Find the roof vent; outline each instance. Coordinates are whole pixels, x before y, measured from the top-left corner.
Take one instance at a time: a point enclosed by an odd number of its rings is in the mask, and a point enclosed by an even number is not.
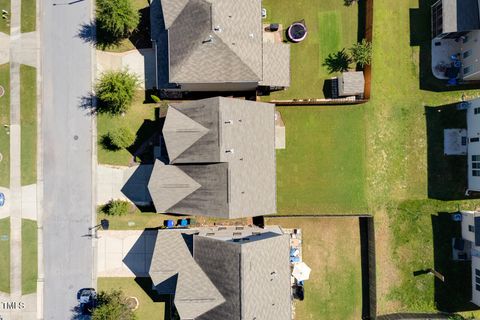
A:
[[[234,153],[234,149],[228,149],[224,151],[226,152],[224,153],[232,153],[233,154]]]
[[[206,236],[213,236],[216,234],[214,233],[206,233]]]
[[[223,31],[222,30],[220,26],[218,25],[214,27],[214,31],[219,32]]]
[[[250,33],[249,36],[253,39],[254,38],[254,34],[252,33]]]
[[[228,120],[223,123],[227,124],[233,124],[233,120]]]

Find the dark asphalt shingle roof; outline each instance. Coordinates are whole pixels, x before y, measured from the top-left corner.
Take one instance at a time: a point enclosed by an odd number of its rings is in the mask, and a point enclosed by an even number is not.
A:
[[[196,314],[195,320],[255,319],[272,320],[291,320],[291,300],[289,252],[289,235],[276,233],[263,229],[245,227],[250,234],[244,241],[236,242],[228,239],[221,239],[204,235],[193,235],[193,257],[181,236],[181,232],[191,234],[197,230],[159,230],[150,271],[152,278],[163,272],[174,273],[178,269],[178,276],[175,292],[175,304],[177,308],[181,307],[181,316]],[[223,238],[229,233],[233,234],[235,228],[220,231]],[[205,294],[203,300],[198,292]],[[253,232],[259,232],[261,235],[254,235]],[[198,285],[206,286],[199,290]],[[211,289],[212,283],[217,291]],[[209,234],[204,232],[200,230],[200,234]],[[223,298],[219,299],[216,292]],[[198,272],[198,279],[194,278]],[[217,303],[223,299],[224,303]]]

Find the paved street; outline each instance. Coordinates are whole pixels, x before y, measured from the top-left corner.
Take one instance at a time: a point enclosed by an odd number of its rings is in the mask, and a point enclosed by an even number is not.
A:
[[[90,23],[91,0],[79,1],[44,1],[42,16],[42,40],[43,110],[42,114],[43,174],[43,219],[44,299],[43,303],[44,319],[68,320],[73,317],[72,309],[77,305],[76,293],[79,289],[92,286],[94,272],[92,239],[87,236],[89,228],[92,224],[93,201],[92,178],[92,120],[87,111],[80,108],[81,98],[87,96],[91,89],[92,62],[90,45],[79,38],[78,33],[82,24]]]

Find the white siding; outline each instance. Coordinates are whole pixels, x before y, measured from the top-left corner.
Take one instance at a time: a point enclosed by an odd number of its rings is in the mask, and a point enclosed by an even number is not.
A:
[[[476,30],[468,33],[468,41],[465,43],[459,40],[460,46],[460,51],[462,62],[462,75],[463,73],[463,68],[470,67],[471,71],[467,74],[462,76],[464,80],[480,80],[480,41],[480,30]],[[467,58],[463,58],[463,53],[470,50],[470,54]]]
[[[480,138],[480,108],[478,113],[475,115],[475,109],[480,107],[480,99],[476,99],[471,101],[470,102],[470,106],[467,111],[467,121],[468,147],[468,185],[468,189],[475,191],[480,191],[480,176],[473,176],[472,169],[472,155],[480,155],[480,142],[470,142],[470,138]]]
[[[474,256],[472,254],[472,299],[471,301],[478,306],[480,306],[480,292],[476,287],[476,269],[480,270],[480,257]]]
[[[475,241],[475,233],[470,231],[469,230],[469,225],[474,226],[474,222],[475,212],[471,211],[462,211],[462,225],[461,223],[462,229],[462,238],[469,241],[474,245]]]

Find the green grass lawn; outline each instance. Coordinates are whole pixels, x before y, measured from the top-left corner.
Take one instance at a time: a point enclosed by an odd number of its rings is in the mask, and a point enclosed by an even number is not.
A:
[[[31,32],[36,30],[36,0],[21,0],[21,31],[22,33]]]
[[[458,286],[469,281],[469,274],[457,266],[451,266],[448,258],[451,252],[451,245],[447,242],[455,228],[444,228],[445,219],[439,212],[457,211],[457,202],[428,200],[429,192],[433,186],[429,184],[429,173],[441,176],[442,165],[428,166],[428,151],[432,149],[431,140],[427,139],[427,127],[426,106],[438,106],[459,101],[462,95],[477,96],[480,92],[463,90],[439,92],[422,90],[426,81],[431,81],[428,50],[430,21],[429,6],[424,2],[419,10],[417,0],[392,2],[376,1],[374,9],[372,80],[372,100],[365,105],[366,143],[366,194],[369,210],[375,215],[377,244],[377,301],[379,314],[407,311],[431,312],[436,310],[461,311],[460,305],[470,299],[464,294],[459,294]],[[430,267],[440,268],[446,275],[448,284],[440,284],[427,275],[413,277],[413,272]],[[479,203],[474,201],[466,201],[460,207],[464,209],[475,209]],[[441,183],[449,183],[452,174],[448,171]],[[427,125],[440,125],[447,122],[437,121]],[[454,170],[451,165],[443,169]],[[438,238],[441,244],[437,245]]]
[[[309,280],[305,281],[305,300],[296,302],[296,320],[316,319],[345,320],[361,319],[362,298],[361,277],[361,265],[359,235],[359,223],[357,218],[320,218],[316,219],[306,218],[267,218],[266,223],[272,225],[279,225],[286,228],[302,228],[302,257],[312,270]]]
[[[4,292],[9,293],[10,291],[10,218],[0,219],[0,292]],[[6,236],[7,240],[2,239],[1,236]]]
[[[301,108],[281,107],[280,111],[286,127],[286,149],[277,151],[277,204],[279,213],[340,213],[365,212],[366,208],[365,193],[365,142],[364,109],[357,107],[305,107]]]
[[[103,136],[109,132],[109,130],[125,126],[129,128],[132,132],[137,133],[137,136],[141,138],[147,138],[152,135],[155,131],[160,129],[154,124],[155,116],[155,104],[143,104],[144,98],[144,91],[139,90],[136,94],[132,105],[125,116],[112,116],[104,114],[100,114],[97,119],[98,141],[98,162],[102,164],[119,165],[127,166],[131,162],[132,154],[124,148],[115,152],[104,148],[100,142]]]
[[[117,230],[142,230],[146,228],[154,228],[158,227],[163,226],[164,220],[176,220],[182,217],[174,217],[166,215],[154,213],[144,213],[136,212],[136,213],[124,215],[125,216],[108,216],[100,212],[97,216],[97,224],[103,219],[109,220],[109,225],[110,229]]]
[[[4,96],[0,98],[0,152],[2,155],[2,159],[0,162],[0,186],[5,187],[9,187],[10,183],[10,163],[9,159],[10,143],[9,128],[4,126],[10,126],[10,89],[9,91],[10,83],[10,75],[9,64],[0,65],[0,85],[4,88],[5,92]]]
[[[38,263],[37,262],[38,257],[37,252],[37,225],[36,221],[26,219],[22,219],[22,294],[27,294],[36,292],[37,278]]]
[[[21,181],[22,185],[27,185],[36,183],[36,162],[37,140],[37,107],[36,96],[37,92],[36,87],[36,69],[32,67],[24,65],[20,66],[21,93],[20,97],[21,103]]]
[[[10,29],[9,20],[1,19],[0,22],[0,32],[7,33],[5,34],[10,34]],[[10,14],[11,8],[10,0],[0,0],[0,10],[5,10],[9,12]]]
[[[165,303],[161,302],[161,298],[152,290],[151,284],[151,280],[146,278],[98,278],[98,291],[122,290],[126,297],[136,297],[139,302],[139,306],[135,313],[137,320],[161,319],[170,319],[165,316]]]
[[[303,42],[296,44],[290,44],[291,52],[291,85],[289,89],[271,94],[270,99],[315,98],[324,98],[323,89],[324,81],[333,76],[323,64],[328,55],[335,53],[344,48],[348,48],[357,42],[358,16],[359,12],[356,2],[351,7],[345,7],[342,0],[299,0],[293,5],[290,1],[264,0],[261,5],[267,9],[267,18],[263,23],[281,23],[285,30],[293,22],[304,19],[308,30],[307,38]]]

